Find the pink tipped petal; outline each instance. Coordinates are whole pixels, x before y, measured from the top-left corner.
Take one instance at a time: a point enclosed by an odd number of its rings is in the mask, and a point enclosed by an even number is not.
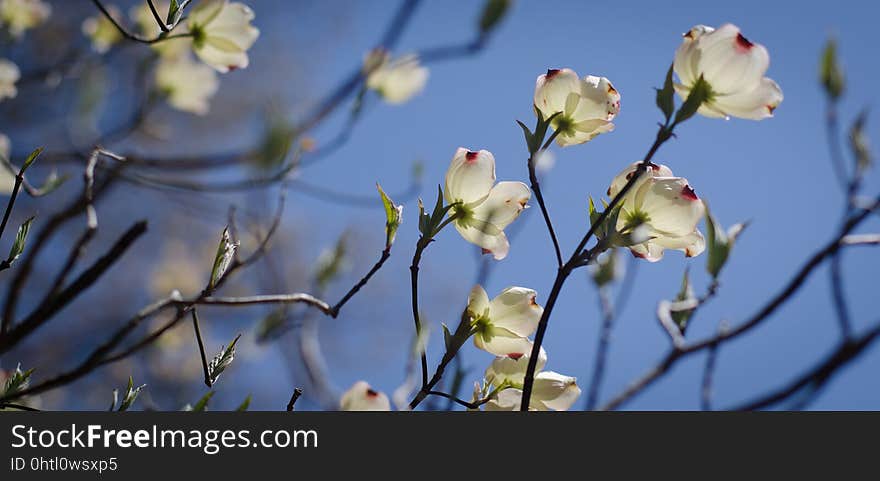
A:
[[[446,175],[444,196],[448,203],[461,202],[470,204],[484,200],[488,195],[495,181],[495,158],[489,151],[481,150],[475,153],[464,148],[458,148],[452,160]]]
[[[719,96],[713,103],[718,109],[732,116],[755,120],[760,120],[774,116],[773,112],[782,101],[784,97],[781,89],[777,83],[771,79],[765,77],[755,88],[747,92],[742,92],[727,96]]]
[[[537,293],[533,290],[520,287],[509,287],[490,302],[490,315],[493,325],[506,329],[522,337],[526,337],[534,333],[544,309],[536,301]]]

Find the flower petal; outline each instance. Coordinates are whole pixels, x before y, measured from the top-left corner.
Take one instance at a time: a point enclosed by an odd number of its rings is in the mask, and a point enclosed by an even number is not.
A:
[[[702,74],[711,87],[713,92],[718,95],[723,95],[752,90],[759,82],[769,67],[769,54],[764,46],[750,42],[740,32],[739,28],[731,24],[726,24],[714,31],[700,37],[697,46],[700,51],[696,74]]]
[[[496,356],[505,356],[510,353],[515,353],[530,352],[532,344],[530,340],[506,329],[490,325],[482,331],[474,335],[474,343],[477,348],[484,350]]]
[[[718,96],[712,103],[714,107],[728,115],[746,119],[759,120],[773,116],[773,112],[784,98],[781,89],[774,80],[764,77],[752,90],[725,96]]]
[[[509,353],[505,356],[496,357],[487,369],[485,373],[485,379],[496,387],[502,384],[506,381],[517,386],[522,386],[524,378],[529,362],[531,349],[518,353]],[[547,361],[547,356],[543,346],[540,351],[536,366],[536,372],[541,372]]]
[[[506,329],[522,337],[526,337],[534,333],[544,309],[536,301],[537,294],[534,290],[521,287],[508,287],[490,302],[490,321],[493,326]]]
[[[458,221],[454,222],[455,228],[465,240],[479,246],[489,253],[492,253],[496,260],[501,260],[505,258],[509,251],[509,242],[505,234],[493,224],[488,223],[477,219],[471,219],[467,221]]]
[[[606,194],[613,199],[628,182],[641,162],[634,162],[617,175],[613,180]],[[672,177],[673,174],[670,168],[662,164],[650,164],[651,168],[650,176],[655,177]]]
[[[697,41],[702,35],[713,32],[714,28],[703,25],[698,25],[691,28],[683,37],[682,43],[678,48],[675,55],[673,66],[674,71],[678,76],[680,82],[687,86],[691,86],[697,81],[699,74],[696,70],[696,62],[699,56],[697,46]]]
[[[560,411],[568,410],[576,401],[582,392],[576,383],[576,378],[559,374],[553,371],[539,372],[535,377],[530,405],[536,401],[549,409]]]
[[[491,224],[502,230],[520,215],[522,211],[526,208],[531,196],[531,191],[523,182],[503,181],[492,187],[487,198],[473,210],[473,217]]]
[[[576,72],[569,68],[548,70],[546,74],[541,75],[537,78],[534,96],[534,104],[541,112],[544,118],[548,118],[555,113],[565,111],[566,102],[571,93],[579,94],[581,89],[581,82]]]
[[[651,179],[648,188],[644,188],[639,191],[640,198],[636,201],[638,209],[648,215],[648,223],[653,231],[658,231],[670,236],[684,236],[693,232],[697,224],[704,215],[705,207],[688,183],[687,179],[676,177],[656,177]]]
[[[475,285],[470,292],[468,299],[467,309],[471,316],[475,318],[481,317],[486,313],[490,306],[489,298],[483,287],[479,285]]]
[[[484,150],[476,152],[460,147],[456,152],[446,173],[444,197],[448,203],[461,202],[469,205],[483,201],[489,194],[495,181],[495,159],[491,152]]]
[[[387,396],[383,393],[372,389],[369,384],[364,381],[357,381],[350,389],[343,394],[340,401],[340,408],[344,411],[391,411],[390,401]]]

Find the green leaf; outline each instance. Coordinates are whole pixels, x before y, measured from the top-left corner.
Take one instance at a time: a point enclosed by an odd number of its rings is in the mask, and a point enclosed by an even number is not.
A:
[[[248,394],[246,398],[243,401],[236,409],[237,412],[242,412],[247,411],[251,402],[252,398],[251,394]]]
[[[282,305],[272,311],[260,321],[256,329],[256,339],[257,343],[262,343],[276,338],[286,332],[288,313],[287,307]]]
[[[675,108],[674,101],[673,72],[673,66],[670,65],[665,78],[664,84],[662,89],[656,89],[656,104],[664,115],[667,123],[671,118]]]
[[[180,20],[183,14],[184,10],[191,2],[191,0],[171,0],[168,14],[166,20],[167,26],[175,26]]]
[[[698,110],[702,104],[711,98],[711,88],[701,75],[690,91],[688,96],[675,115],[674,124],[676,125],[692,117]]]
[[[617,250],[612,250],[606,254],[598,257],[592,269],[592,278],[597,287],[603,287],[612,282],[618,277],[617,258]]]
[[[402,216],[403,206],[394,205],[394,203],[387,195],[378,183],[376,185],[380,195],[386,216],[386,225],[385,229],[386,233],[386,250],[390,250],[391,247],[396,237],[397,231],[402,221]]]
[[[449,351],[452,344],[453,337],[448,327],[445,323],[441,323],[444,339],[444,344],[447,351]]]
[[[835,39],[829,39],[826,43],[820,61],[820,81],[828,97],[833,101],[838,100],[842,94],[845,88],[845,79],[837,57],[837,48]]]
[[[737,237],[747,225],[747,223],[741,223],[731,226],[729,230],[725,231],[721,225],[711,213],[707,204],[705,216],[707,235],[707,270],[713,278],[717,278],[721,270],[726,263],[735,241]]]
[[[324,250],[318,258],[314,276],[315,282],[319,290],[325,289],[331,282],[337,278],[342,271],[345,264],[345,260],[347,253],[347,245],[348,233],[344,232],[338,239],[336,243],[332,249]]]
[[[23,253],[26,243],[30,227],[34,217],[31,217],[25,221],[19,228],[7,259],[7,264],[10,265],[17,260],[19,256]]]
[[[209,288],[213,289],[225,274],[231,264],[239,243],[233,243],[228,231],[228,227],[226,227],[221,235],[221,239],[216,252],[209,284]]]
[[[485,35],[495,28],[503,17],[509,8],[511,3],[511,0],[486,0],[479,22],[479,27],[481,35]]]
[[[34,150],[26,159],[22,166],[21,171],[23,174],[27,170],[36,159],[40,155],[44,149],[41,147]]]
[[[126,390],[122,400],[118,409],[118,411],[125,411],[129,409],[129,408],[137,398],[143,388],[146,387],[146,383],[135,388],[133,385],[133,379],[130,375]]]
[[[235,346],[242,334],[238,334],[232,342],[227,346],[222,346],[219,353],[212,359],[208,365],[208,375],[210,384],[213,385],[219,377],[232,362],[234,360],[235,352]]]
[[[850,148],[856,161],[856,167],[858,176],[863,175],[871,166],[873,162],[869,145],[869,140],[864,130],[868,112],[866,108],[859,115],[854,122],[850,130],[849,137]]]
[[[676,297],[676,302],[686,301],[695,299],[695,294],[689,278],[689,270],[685,269],[682,281],[681,287]],[[695,307],[689,309],[675,310],[670,311],[670,315],[683,334],[685,330],[688,322],[694,311]]]
[[[429,235],[430,221],[430,216],[425,212],[424,208],[424,204],[421,198],[418,199],[419,217],[419,221],[418,225],[419,231],[422,235],[426,237]]]
[[[27,388],[32,374],[34,372],[33,368],[23,372],[19,364],[9,377],[5,381],[2,392],[0,392],[3,396],[11,396]]]
[[[530,153],[535,151],[534,145],[534,135],[531,131],[522,121],[516,120],[517,123],[521,128],[524,134],[525,139],[527,147]]]
[[[44,184],[37,189],[38,193],[34,193],[33,196],[45,196],[59,188],[62,185],[70,178],[70,174],[66,173],[60,176],[55,171],[51,171],[44,183]]]
[[[198,400],[196,404],[189,409],[190,411],[195,412],[202,412],[206,411],[209,402],[215,393],[213,390],[208,392]]]

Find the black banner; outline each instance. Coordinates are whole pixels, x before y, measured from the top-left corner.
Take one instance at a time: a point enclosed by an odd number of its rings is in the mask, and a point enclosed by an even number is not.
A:
[[[354,474],[367,478],[422,478],[422,473],[467,479],[514,474],[576,474],[580,480],[597,473],[617,474],[618,479],[645,474],[661,478],[702,473],[702,480],[736,472],[764,476],[773,467],[790,476],[822,466],[833,467],[837,474],[851,473],[876,479],[873,457],[877,453],[876,434],[880,428],[879,414],[853,413],[529,413],[285,413],[263,412],[237,413],[0,413],[0,479],[136,479],[166,476],[170,480],[207,476],[258,476],[262,479],[296,479],[300,476]]]

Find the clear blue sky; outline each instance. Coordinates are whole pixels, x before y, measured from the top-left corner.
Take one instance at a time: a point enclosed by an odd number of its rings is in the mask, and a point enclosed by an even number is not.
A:
[[[602,196],[611,178],[627,163],[640,159],[653,138],[659,116],[652,99],[684,31],[694,24],[736,23],[751,40],[764,44],[772,56],[768,75],[780,83],[786,97],[773,119],[761,121],[693,119],[655,158],[687,178],[724,224],[752,220],[722,278],[721,295],[702,311],[687,334],[696,338],[712,334],[722,318],[736,325],[756,310],[820,244],[829,239],[841,208],[841,197],[833,182],[823,128],[824,101],[816,81],[819,52],[829,33],[838,36],[849,85],[842,114],[847,124],[863,105],[876,106],[876,80],[880,73],[873,45],[863,41],[880,11],[870,2],[840,2],[835,9],[811,9],[785,2],[623,2],[518,2],[485,51],[475,57],[432,66],[427,92],[403,107],[372,105],[348,145],[306,174],[338,189],[368,193],[377,179],[391,192],[407,186],[408,163],[417,158],[425,161],[425,198],[431,198],[457,146],[494,151],[499,180],[527,180],[523,139],[514,119],[532,123],[531,99],[535,77],[549,67],[571,67],[581,74],[609,76],[623,97],[615,131],[585,145],[556,151],[556,166],[545,180],[545,195],[565,252],[571,250],[586,228],[586,198]],[[720,353],[716,385],[717,405],[724,407],[780,384],[829,352],[838,335],[830,301],[827,270],[821,268],[795,298],[760,328],[725,347]],[[393,259],[379,277],[373,293],[382,298],[378,307],[367,295],[358,298],[339,327],[323,327],[334,382],[342,388],[363,377],[389,393],[399,384],[409,335],[407,267],[416,237],[416,202],[409,202]],[[603,398],[619,391],[658,360],[669,345],[654,316],[657,301],[675,295],[684,269],[690,264],[698,291],[706,285],[703,256],[688,260],[674,252],[657,264],[639,264],[635,291],[615,327]],[[584,387],[589,381],[598,330],[596,296],[583,271],[572,276],[553,315],[545,344],[550,360],[547,368],[578,377]],[[451,230],[427,251],[423,272],[425,314],[434,324],[456,321],[475,275],[474,251]],[[509,257],[497,264],[487,289],[491,295],[509,284],[535,288],[543,300],[555,275],[551,246],[536,207],[518,220],[527,224],[514,240]],[[355,3],[349,32],[309,74],[317,91],[342,77],[379,35],[396,2]],[[470,37],[480,2],[425,2],[402,38],[400,53]],[[876,383],[880,349],[864,355],[836,379],[813,407],[824,409],[874,409],[880,406],[880,387]],[[640,409],[697,409],[703,355],[681,362],[672,374],[627,406]],[[859,249],[844,256],[848,295],[859,327],[876,319],[876,276],[880,263],[877,251]],[[318,235],[328,244],[349,223],[379,228],[382,213],[342,208],[299,197],[292,215],[323,216]],[[475,380],[491,359],[487,354],[469,349],[463,354]],[[365,266],[381,241],[379,232],[364,239]],[[385,318],[368,327],[359,325],[357,316],[366,309]],[[430,348],[433,366],[440,354],[441,336],[434,335]],[[876,171],[866,185],[866,194],[877,190]],[[877,122],[870,122],[869,134],[878,139]],[[332,134],[332,125],[318,132],[318,138]],[[874,220],[865,229],[876,231],[880,225]]]

